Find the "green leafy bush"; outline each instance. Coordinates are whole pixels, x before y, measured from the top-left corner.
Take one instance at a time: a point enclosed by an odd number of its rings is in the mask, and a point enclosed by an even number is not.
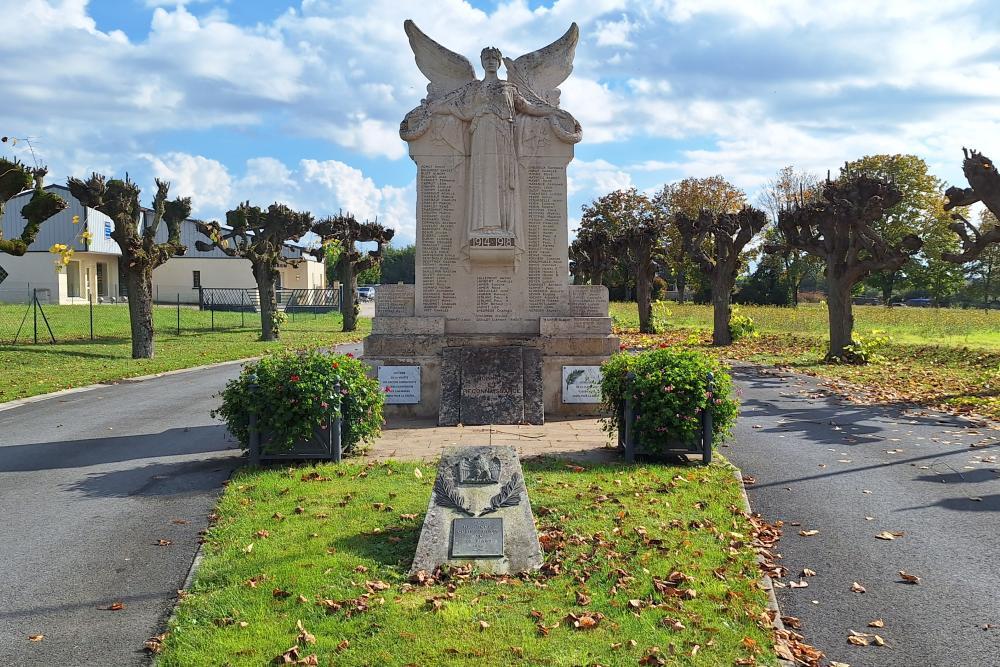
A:
[[[656,300],[651,305],[652,316],[654,331],[659,332],[665,331],[668,327],[668,321],[672,314],[671,310],[667,307],[667,302],[662,300]]]
[[[883,331],[879,330],[872,330],[870,334],[866,336],[855,335],[852,343],[845,346],[845,354],[843,358],[832,358],[833,361],[841,363],[863,364],[876,363],[884,360],[883,352],[892,343],[892,338]]]
[[[271,316],[272,327],[275,334],[279,334],[282,327],[287,322],[288,316],[286,312],[281,310],[276,309],[272,311]]]
[[[728,437],[738,412],[738,402],[732,397],[733,385],[731,377],[720,362],[711,356],[695,350],[665,347],[636,354],[621,353],[613,355],[602,367],[602,398],[611,417],[604,419],[605,429],[610,433],[619,429],[619,407],[626,397],[628,372],[634,373],[631,388],[636,416],[636,441],[643,450],[655,454],[658,448],[696,442],[702,430],[702,412],[707,409],[712,414],[714,440],[720,441]],[[711,390],[709,384],[709,373],[713,376]]]
[[[384,396],[377,381],[366,375],[366,366],[351,355],[331,355],[315,351],[302,352],[284,351],[246,365],[238,378],[229,381],[221,394],[224,403],[211,415],[221,417],[244,448],[249,446],[249,417],[252,410],[257,411],[257,426],[260,432],[267,435],[269,450],[289,449],[298,441],[311,438],[316,429],[325,429],[328,415],[336,415],[337,401],[330,401],[338,381],[343,402],[343,418],[344,424],[342,446],[346,452],[359,443],[372,440],[381,433]],[[256,392],[251,389],[251,382],[256,382]]]
[[[734,306],[732,309],[729,326],[730,335],[734,341],[742,338],[755,336],[758,332],[753,319],[749,315],[744,315],[738,307]]]

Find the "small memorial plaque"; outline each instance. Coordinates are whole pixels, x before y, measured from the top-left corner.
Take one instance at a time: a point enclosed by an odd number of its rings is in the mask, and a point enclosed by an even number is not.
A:
[[[457,518],[452,520],[450,557],[455,558],[500,558],[504,556],[503,518]]]
[[[378,379],[382,390],[385,394],[385,404],[420,404],[421,386],[421,366],[378,366]]]
[[[601,373],[600,366],[562,366],[562,373],[563,382],[562,391],[562,403],[601,403]]]

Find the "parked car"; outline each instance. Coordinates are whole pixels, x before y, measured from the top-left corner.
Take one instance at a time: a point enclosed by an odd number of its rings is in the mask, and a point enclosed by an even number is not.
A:
[[[358,297],[360,301],[373,301],[375,297],[375,288],[371,286],[367,286],[365,287],[359,287],[357,291]]]
[[[904,305],[912,307],[931,307],[933,304],[931,298],[912,298],[904,301]]]

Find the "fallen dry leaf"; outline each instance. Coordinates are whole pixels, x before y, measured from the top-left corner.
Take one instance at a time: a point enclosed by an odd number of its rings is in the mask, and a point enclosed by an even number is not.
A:
[[[900,531],[882,531],[875,536],[875,538],[883,540],[893,540],[899,537],[904,536],[904,532]]]
[[[900,569],[899,573],[900,577],[906,582],[915,584],[919,583],[921,579],[920,577],[906,572]]]
[[[168,546],[173,544],[171,540],[165,539],[159,539],[154,544],[154,545],[159,546]]]
[[[876,633],[873,637],[873,643],[878,646],[885,646],[885,640],[877,634]]]
[[[151,637],[144,642],[144,648],[154,654],[159,654],[163,648],[163,642],[169,633],[164,633],[162,634]]]
[[[28,637],[29,641],[35,642],[39,642],[43,640],[46,636],[43,634],[37,634],[35,635],[31,635]]]
[[[301,620],[298,620],[296,626],[299,633],[297,637],[298,642],[306,644],[316,644],[316,637],[305,629]]]
[[[820,532],[818,531],[820,530],[813,529],[809,530],[803,530],[799,531],[799,535],[804,537],[808,537],[816,535]]]
[[[804,568],[802,572],[802,576],[809,577],[816,576],[817,573],[813,570],[808,568]]]
[[[664,626],[676,631],[680,631],[685,629],[685,626],[678,620],[664,617],[661,622]]]
[[[851,592],[862,593],[866,593],[866,588],[857,582],[853,582],[851,588]]]
[[[849,643],[860,646],[869,646],[869,640],[864,636],[855,635],[851,635],[847,638]]]
[[[877,619],[868,623],[868,627],[881,628],[885,627],[884,621],[881,619]]]
[[[118,611],[123,610],[127,607],[125,604],[117,600],[103,610]]]
[[[421,470],[419,468],[415,468],[414,471],[414,475],[417,479],[421,479],[423,475],[422,474]]]
[[[808,582],[803,580],[798,581],[789,581],[789,587],[794,589],[795,588],[803,588],[808,587]]]
[[[480,620],[478,624],[481,631],[486,629],[490,627],[489,623],[483,620]]]

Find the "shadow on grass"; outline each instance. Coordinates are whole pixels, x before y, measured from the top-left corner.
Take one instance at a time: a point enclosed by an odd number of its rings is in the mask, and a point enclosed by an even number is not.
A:
[[[331,545],[339,551],[352,554],[362,558],[373,560],[385,566],[399,568],[405,573],[412,563],[423,524],[423,515],[419,515],[415,520],[385,528],[378,535],[366,534],[355,534],[334,540]]]

